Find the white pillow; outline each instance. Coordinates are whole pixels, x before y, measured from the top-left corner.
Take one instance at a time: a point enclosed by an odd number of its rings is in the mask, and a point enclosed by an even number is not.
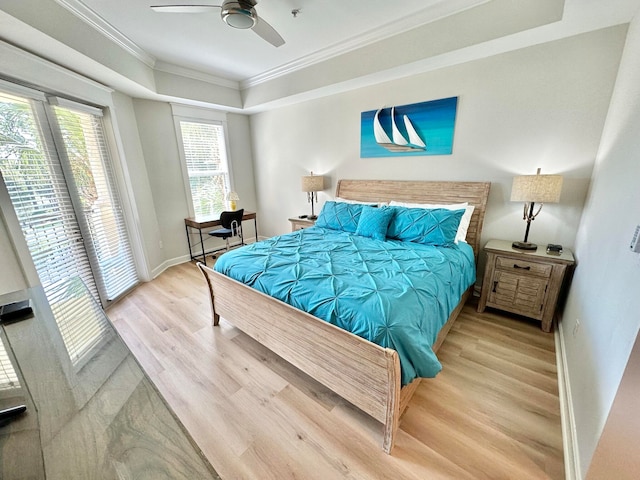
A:
[[[474,206],[469,206],[467,202],[455,204],[421,204],[392,201],[388,203],[391,206],[401,206],[407,208],[415,208],[434,209],[443,208],[441,209],[456,210],[465,209],[465,212],[462,217],[456,234],[455,241],[456,245],[460,241],[466,241],[466,237],[473,212],[475,208]]]
[[[384,206],[389,204],[386,202],[381,202],[369,201],[371,202],[363,201],[359,201],[341,198],[342,197],[336,197],[335,200],[336,202],[340,202],[352,204],[376,205],[379,207]]]

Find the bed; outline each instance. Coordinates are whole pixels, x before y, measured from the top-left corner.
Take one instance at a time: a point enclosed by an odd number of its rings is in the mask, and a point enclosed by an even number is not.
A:
[[[221,316],[241,330],[350,402],[384,424],[382,445],[384,452],[391,453],[400,419],[420,381],[420,377],[407,376],[405,366],[401,370],[399,353],[395,349],[381,346],[340,328],[201,264],[197,264],[207,282],[211,299],[213,322],[216,326]],[[476,259],[490,184],[483,182],[449,182],[340,180],[337,185],[336,196],[345,199],[364,202],[387,202],[391,200],[416,203],[447,204],[466,202],[475,207],[465,240],[472,250],[470,255]],[[434,353],[438,349],[470,294],[470,287],[462,293],[445,324],[440,330],[432,346]],[[323,235],[315,226],[308,235]],[[290,242],[294,237],[283,236]]]

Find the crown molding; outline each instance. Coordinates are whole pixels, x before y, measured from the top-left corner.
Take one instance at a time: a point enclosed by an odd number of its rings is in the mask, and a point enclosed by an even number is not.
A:
[[[86,23],[104,35],[110,40],[119,46],[149,67],[154,68],[156,61],[155,57],[149,54],[132,41],[86,5],[79,0],[53,0],[57,3],[68,10],[73,14]]]
[[[410,15],[379,28],[374,29],[340,43],[301,58],[255,76],[251,77],[240,82],[240,86],[243,90],[269,81],[344,54],[386,39],[407,31],[438,20],[456,13],[464,11],[488,2],[491,0],[443,0],[426,9]]]
[[[14,82],[18,79],[26,84],[30,89],[34,84],[46,89],[45,93],[57,94],[79,99],[101,106],[107,106],[111,104],[111,96],[114,91],[111,87],[105,85],[25,50],[0,40],[0,59],[4,66],[2,74],[7,77],[10,81]],[[43,76],[46,80],[42,80]]]
[[[240,90],[240,83],[237,81],[226,79],[202,72],[173,64],[160,61],[157,61],[153,70],[176,75],[228,88],[236,90]]]

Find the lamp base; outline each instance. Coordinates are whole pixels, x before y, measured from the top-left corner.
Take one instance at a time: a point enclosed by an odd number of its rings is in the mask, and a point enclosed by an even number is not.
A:
[[[317,215],[310,215],[306,217],[308,220],[316,220],[318,218]]]
[[[533,251],[537,250],[537,244],[526,242],[517,241],[512,243],[512,248],[519,249],[517,250]]]

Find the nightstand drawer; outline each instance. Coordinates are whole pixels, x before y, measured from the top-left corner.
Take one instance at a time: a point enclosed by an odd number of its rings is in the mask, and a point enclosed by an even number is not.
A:
[[[529,275],[533,275],[548,278],[551,274],[553,266],[549,264],[543,264],[524,260],[498,256],[496,259],[496,268],[503,270],[508,270],[518,274]]]

